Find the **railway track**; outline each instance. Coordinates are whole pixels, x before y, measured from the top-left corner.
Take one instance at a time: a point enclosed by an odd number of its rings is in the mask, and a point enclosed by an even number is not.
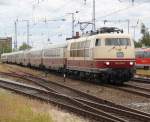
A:
[[[135,77],[131,80],[133,81],[143,83],[148,83],[149,85],[150,82],[150,78],[145,78],[139,77]]]
[[[135,94],[149,98],[150,98],[150,89],[135,85],[136,84],[129,83],[125,83],[124,86],[118,87],[114,87],[117,89],[131,93]]]
[[[107,87],[120,90],[131,93],[142,96],[149,98],[150,98],[150,89],[148,88],[143,87],[138,85],[127,82],[128,83],[126,83],[122,86],[118,87],[120,86],[115,87],[114,85],[104,84],[100,84],[102,85],[106,87]],[[33,77],[33,75],[32,74],[20,71],[19,74],[15,74],[15,72],[11,71],[13,74],[14,72],[13,76],[14,74],[18,76],[15,77],[19,77],[22,78],[22,76],[20,77],[19,75],[25,75],[30,76],[30,78],[30,79],[27,79],[32,81],[34,79],[31,79],[31,77]],[[41,85],[39,81],[37,83],[36,81],[34,82],[43,87],[45,87],[45,85],[44,86],[42,82]],[[142,80],[143,82],[142,83],[148,82],[146,78],[146,82],[144,78],[144,80],[144,81],[143,80],[141,77],[140,80],[141,82]],[[46,85],[47,90],[48,89],[49,90],[55,91],[53,90],[48,88],[47,87]],[[54,88],[53,89],[56,87],[54,85]]]
[[[58,106],[66,109],[72,112],[76,113],[85,117],[87,117],[96,121],[113,122],[125,122],[125,120],[121,119],[121,118],[110,115],[108,113],[101,111],[98,110],[85,104],[74,99],[70,97],[68,97],[64,95],[59,94],[45,90],[41,89],[28,85],[16,82],[9,81],[4,79],[0,79],[0,87],[14,91],[18,93],[19,93],[30,96],[31,97],[39,99],[44,101],[49,102]]]
[[[92,108],[92,112],[95,112],[95,113],[96,114],[101,115],[113,120],[118,121],[134,121],[139,122],[137,121],[144,122],[142,121],[147,122],[150,120],[150,114],[146,113],[133,109],[123,106],[114,104],[114,103],[101,99],[83,92],[77,90],[67,86],[50,81],[47,80],[47,79],[36,77],[38,76],[34,76],[28,73],[28,74],[22,72],[18,74],[16,73],[9,73],[10,76],[14,76],[26,79],[27,80],[29,80],[43,87],[48,90],[48,91],[58,95],[61,95],[61,98],[60,96],[58,97],[63,99],[62,96],[64,96],[68,98],[69,99],[73,99],[74,103],[76,100],[80,106],[81,105],[86,106],[86,110],[91,110]],[[98,113],[96,113],[96,112],[100,112]],[[107,116],[105,115],[108,114]],[[111,116],[108,116],[109,115]]]

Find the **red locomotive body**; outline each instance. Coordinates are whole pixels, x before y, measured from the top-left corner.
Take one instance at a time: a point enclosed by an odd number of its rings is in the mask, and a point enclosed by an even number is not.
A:
[[[150,67],[150,48],[139,48],[137,49],[136,50],[136,68],[140,68],[149,69]]]

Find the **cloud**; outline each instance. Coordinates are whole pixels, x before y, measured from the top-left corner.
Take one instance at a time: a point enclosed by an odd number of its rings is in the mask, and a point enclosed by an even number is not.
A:
[[[32,35],[31,39],[34,44],[38,42],[38,43],[42,42],[38,40],[47,40],[48,36],[41,36],[41,32],[45,34],[49,33],[51,40],[54,40],[54,42],[58,42],[62,40],[64,41],[66,37],[71,35],[71,15],[66,14],[68,13],[77,11],[75,10],[81,11],[77,14],[75,14],[76,24],[78,20],[79,21],[91,21],[92,17],[92,0],[87,0],[86,5],[84,4],[84,0],[40,0],[40,2],[38,5],[37,0],[0,0],[0,35],[3,36],[8,35],[12,35],[14,38],[14,21],[18,18],[19,22],[18,23],[18,31],[19,35],[18,40],[19,38],[19,44],[26,40],[26,36],[22,33],[26,33],[26,24],[25,22],[21,22],[21,20],[25,19],[29,19],[30,21],[30,32]],[[150,9],[149,4],[149,0],[135,0],[135,3],[133,7],[129,2],[125,0],[120,0],[123,2],[119,2],[119,0],[96,0],[96,13],[97,27],[104,26],[103,20],[105,19],[114,20],[125,20],[130,19],[131,23],[130,22],[131,26],[136,24],[137,20],[140,19],[140,22],[144,22],[148,26],[150,26],[149,24],[149,20],[150,16],[149,13]],[[66,20],[65,22],[59,21],[49,21],[47,27],[44,23],[45,16],[47,20],[60,19],[65,18]],[[117,25],[122,28],[126,28],[126,23],[110,23],[109,25],[115,26]],[[77,26],[76,28],[77,32],[79,30],[79,26]],[[137,36],[139,33],[137,30]],[[61,36],[57,36],[61,34],[63,35]],[[140,28],[137,29],[139,30]]]

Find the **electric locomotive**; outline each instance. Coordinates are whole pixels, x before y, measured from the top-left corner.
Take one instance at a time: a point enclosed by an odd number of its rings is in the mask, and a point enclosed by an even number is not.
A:
[[[89,33],[89,35],[84,36],[80,38],[68,40],[67,55],[67,67],[69,74],[77,75],[79,77],[85,79],[93,79],[101,81],[101,80],[106,82],[113,83],[122,83],[129,80],[133,77],[134,71],[135,60],[134,47],[134,43],[130,35],[126,34],[123,33],[123,31],[115,28],[101,28],[101,30],[96,33]]]

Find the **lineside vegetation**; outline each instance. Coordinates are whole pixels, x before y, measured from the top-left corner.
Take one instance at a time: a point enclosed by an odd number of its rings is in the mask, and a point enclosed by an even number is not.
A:
[[[53,122],[51,117],[49,113],[47,113],[40,111],[41,112],[37,111],[34,111],[31,106],[31,104],[27,101],[24,100],[23,97],[22,97],[5,92],[1,90],[0,91],[0,122]]]

